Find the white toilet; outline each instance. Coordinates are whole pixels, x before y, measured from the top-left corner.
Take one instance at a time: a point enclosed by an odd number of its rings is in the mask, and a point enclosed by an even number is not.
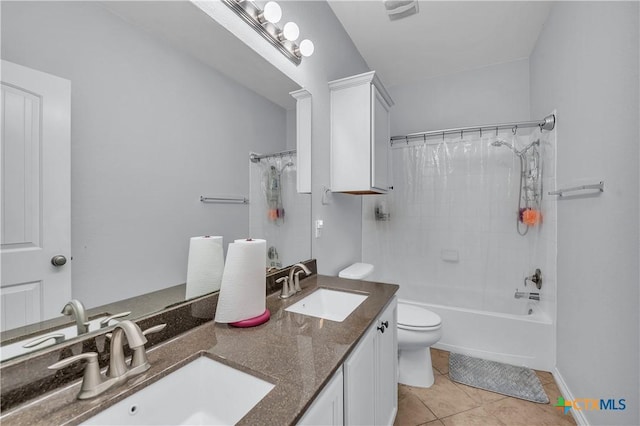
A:
[[[399,383],[412,386],[427,388],[433,385],[434,379],[430,350],[431,346],[440,340],[442,333],[442,321],[438,315],[424,308],[399,301],[398,306],[398,357]],[[370,276],[374,269],[373,265],[364,263],[356,263],[339,272],[339,277],[350,279],[365,279]]]
[[[429,388],[434,382],[430,347],[440,340],[442,333],[442,321],[438,315],[424,308],[399,301],[398,306],[398,343],[399,361],[398,366],[399,374],[398,381],[403,384],[418,387]]]

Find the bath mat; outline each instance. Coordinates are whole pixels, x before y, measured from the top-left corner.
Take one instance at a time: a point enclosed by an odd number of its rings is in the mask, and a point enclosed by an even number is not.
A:
[[[533,370],[526,368],[476,358],[456,353],[450,353],[449,360],[449,376],[450,380],[474,387],[533,402],[547,404],[549,400],[538,378]]]

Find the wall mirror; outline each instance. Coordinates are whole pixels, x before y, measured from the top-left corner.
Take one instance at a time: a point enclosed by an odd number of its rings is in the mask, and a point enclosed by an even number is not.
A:
[[[267,244],[283,254],[282,265],[311,257],[310,195],[296,195],[295,202],[280,196],[287,219],[276,238],[251,224],[270,217],[265,195],[256,190],[264,177],[261,173],[252,185],[250,153],[270,154],[295,148],[295,101],[288,92],[301,88],[190,2],[1,2],[3,131],[3,182],[13,182],[12,192],[3,192],[3,212],[2,231],[2,353],[10,342],[48,336],[53,327],[76,328],[71,317],[60,314],[69,299],[78,299],[99,320],[131,310],[126,319],[135,319],[184,300],[189,243],[192,236],[222,235],[225,247],[235,239],[248,236],[268,238]],[[52,200],[71,200],[67,224],[50,226],[44,216],[64,213],[45,193],[55,186]],[[278,172],[282,183],[294,181],[295,163]],[[48,172],[62,163],[62,185],[54,185]],[[53,337],[35,346],[35,350],[55,344],[60,338]],[[52,144],[67,131],[67,147]],[[56,243],[47,239],[60,233],[68,242]],[[201,202],[201,197],[222,198],[222,202]],[[15,257],[16,253],[39,256]],[[70,109],[64,111],[65,95]]]

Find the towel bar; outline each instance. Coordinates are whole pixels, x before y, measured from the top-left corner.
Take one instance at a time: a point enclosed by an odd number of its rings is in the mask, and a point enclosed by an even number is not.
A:
[[[604,181],[600,181],[600,182],[596,184],[592,184],[584,185],[548,192],[549,195],[556,195],[560,197],[564,197],[565,193],[586,190],[596,190],[599,192],[604,192]]]

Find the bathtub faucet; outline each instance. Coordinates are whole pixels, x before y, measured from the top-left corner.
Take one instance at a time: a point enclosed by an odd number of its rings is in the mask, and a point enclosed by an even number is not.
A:
[[[539,301],[540,299],[540,294],[536,292],[530,292],[532,293],[526,292],[521,292],[517,290],[516,291],[514,296],[516,299],[527,298],[533,300]]]

